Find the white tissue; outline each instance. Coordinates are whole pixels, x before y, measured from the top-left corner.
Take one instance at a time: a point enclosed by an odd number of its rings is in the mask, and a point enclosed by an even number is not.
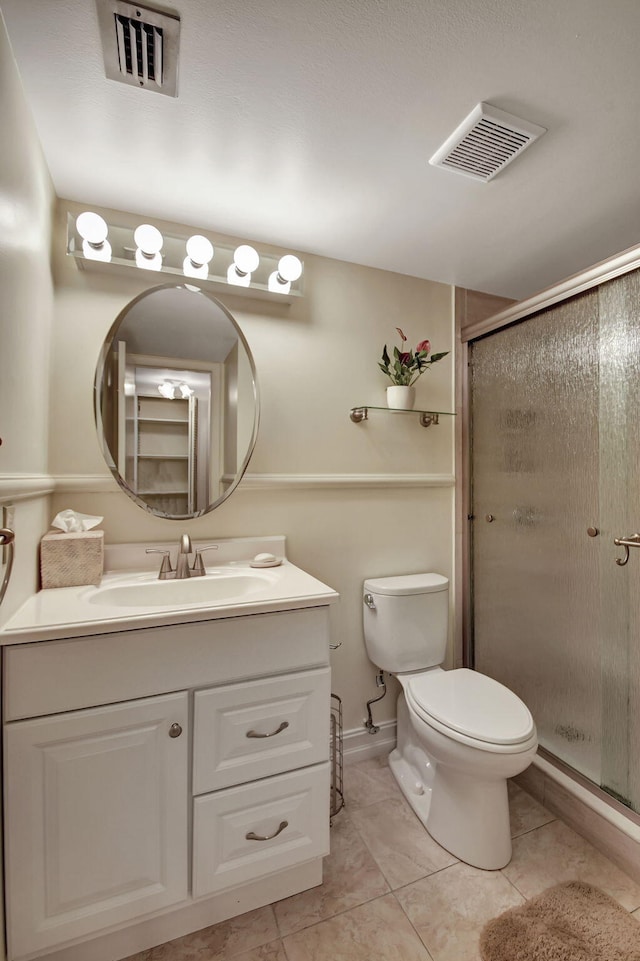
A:
[[[52,527],[67,533],[88,531],[92,529],[102,522],[103,517],[87,515],[68,509],[57,514],[51,523]]]

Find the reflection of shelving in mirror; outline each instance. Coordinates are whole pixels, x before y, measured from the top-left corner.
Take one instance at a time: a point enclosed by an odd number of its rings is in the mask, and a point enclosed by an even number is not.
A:
[[[442,411],[431,411],[412,409],[398,409],[372,405],[362,405],[350,409],[350,419],[355,423],[360,423],[368,419],[368,412],[371,410],[384,412],[390,414],[409,414],[418,415],[419,422],[421,426],[426,427],[439,424],[439,418],[442,416],[455,416],[455,413]]]

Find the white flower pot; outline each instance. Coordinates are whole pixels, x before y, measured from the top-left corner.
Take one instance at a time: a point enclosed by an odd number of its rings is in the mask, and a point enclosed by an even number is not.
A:
[[[415,388],[408,386],[398,386],[394,385],[386,388],[387,400],[387,406],[391,409],[400,409],[409,410],[413,409],[415,401]]]

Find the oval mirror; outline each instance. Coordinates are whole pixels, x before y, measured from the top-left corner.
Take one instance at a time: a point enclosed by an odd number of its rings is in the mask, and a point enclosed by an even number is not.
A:
[[[115,320],[104,343],[98,363],[95,380],[95,413],[99,438],[105,459],[121,488],[143,509],[163,518],[180,519],[196,517],[211,511],[229,496],[243,476],[255,444],[259,417],[258,392],[254,363],[247,342],[231,314],[216,298],[194,287],[167,285],[148,290],[129,303]]]

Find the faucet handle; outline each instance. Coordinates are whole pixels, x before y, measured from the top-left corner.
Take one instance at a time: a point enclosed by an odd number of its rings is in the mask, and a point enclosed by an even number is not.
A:
[[[192,576],[202,576],[206,574],[205,566],[201,555],[204,551],[211,550],[217,550],[219,545],[210,545],[197,549],[193,564],[191,569],[192,573]]]
[[[174,573],[171,566],[170,553],[168,550],[156,549],[146,549],[146,553],[158,553],[163,555],[160,569],[158,579],[167,579]]]

